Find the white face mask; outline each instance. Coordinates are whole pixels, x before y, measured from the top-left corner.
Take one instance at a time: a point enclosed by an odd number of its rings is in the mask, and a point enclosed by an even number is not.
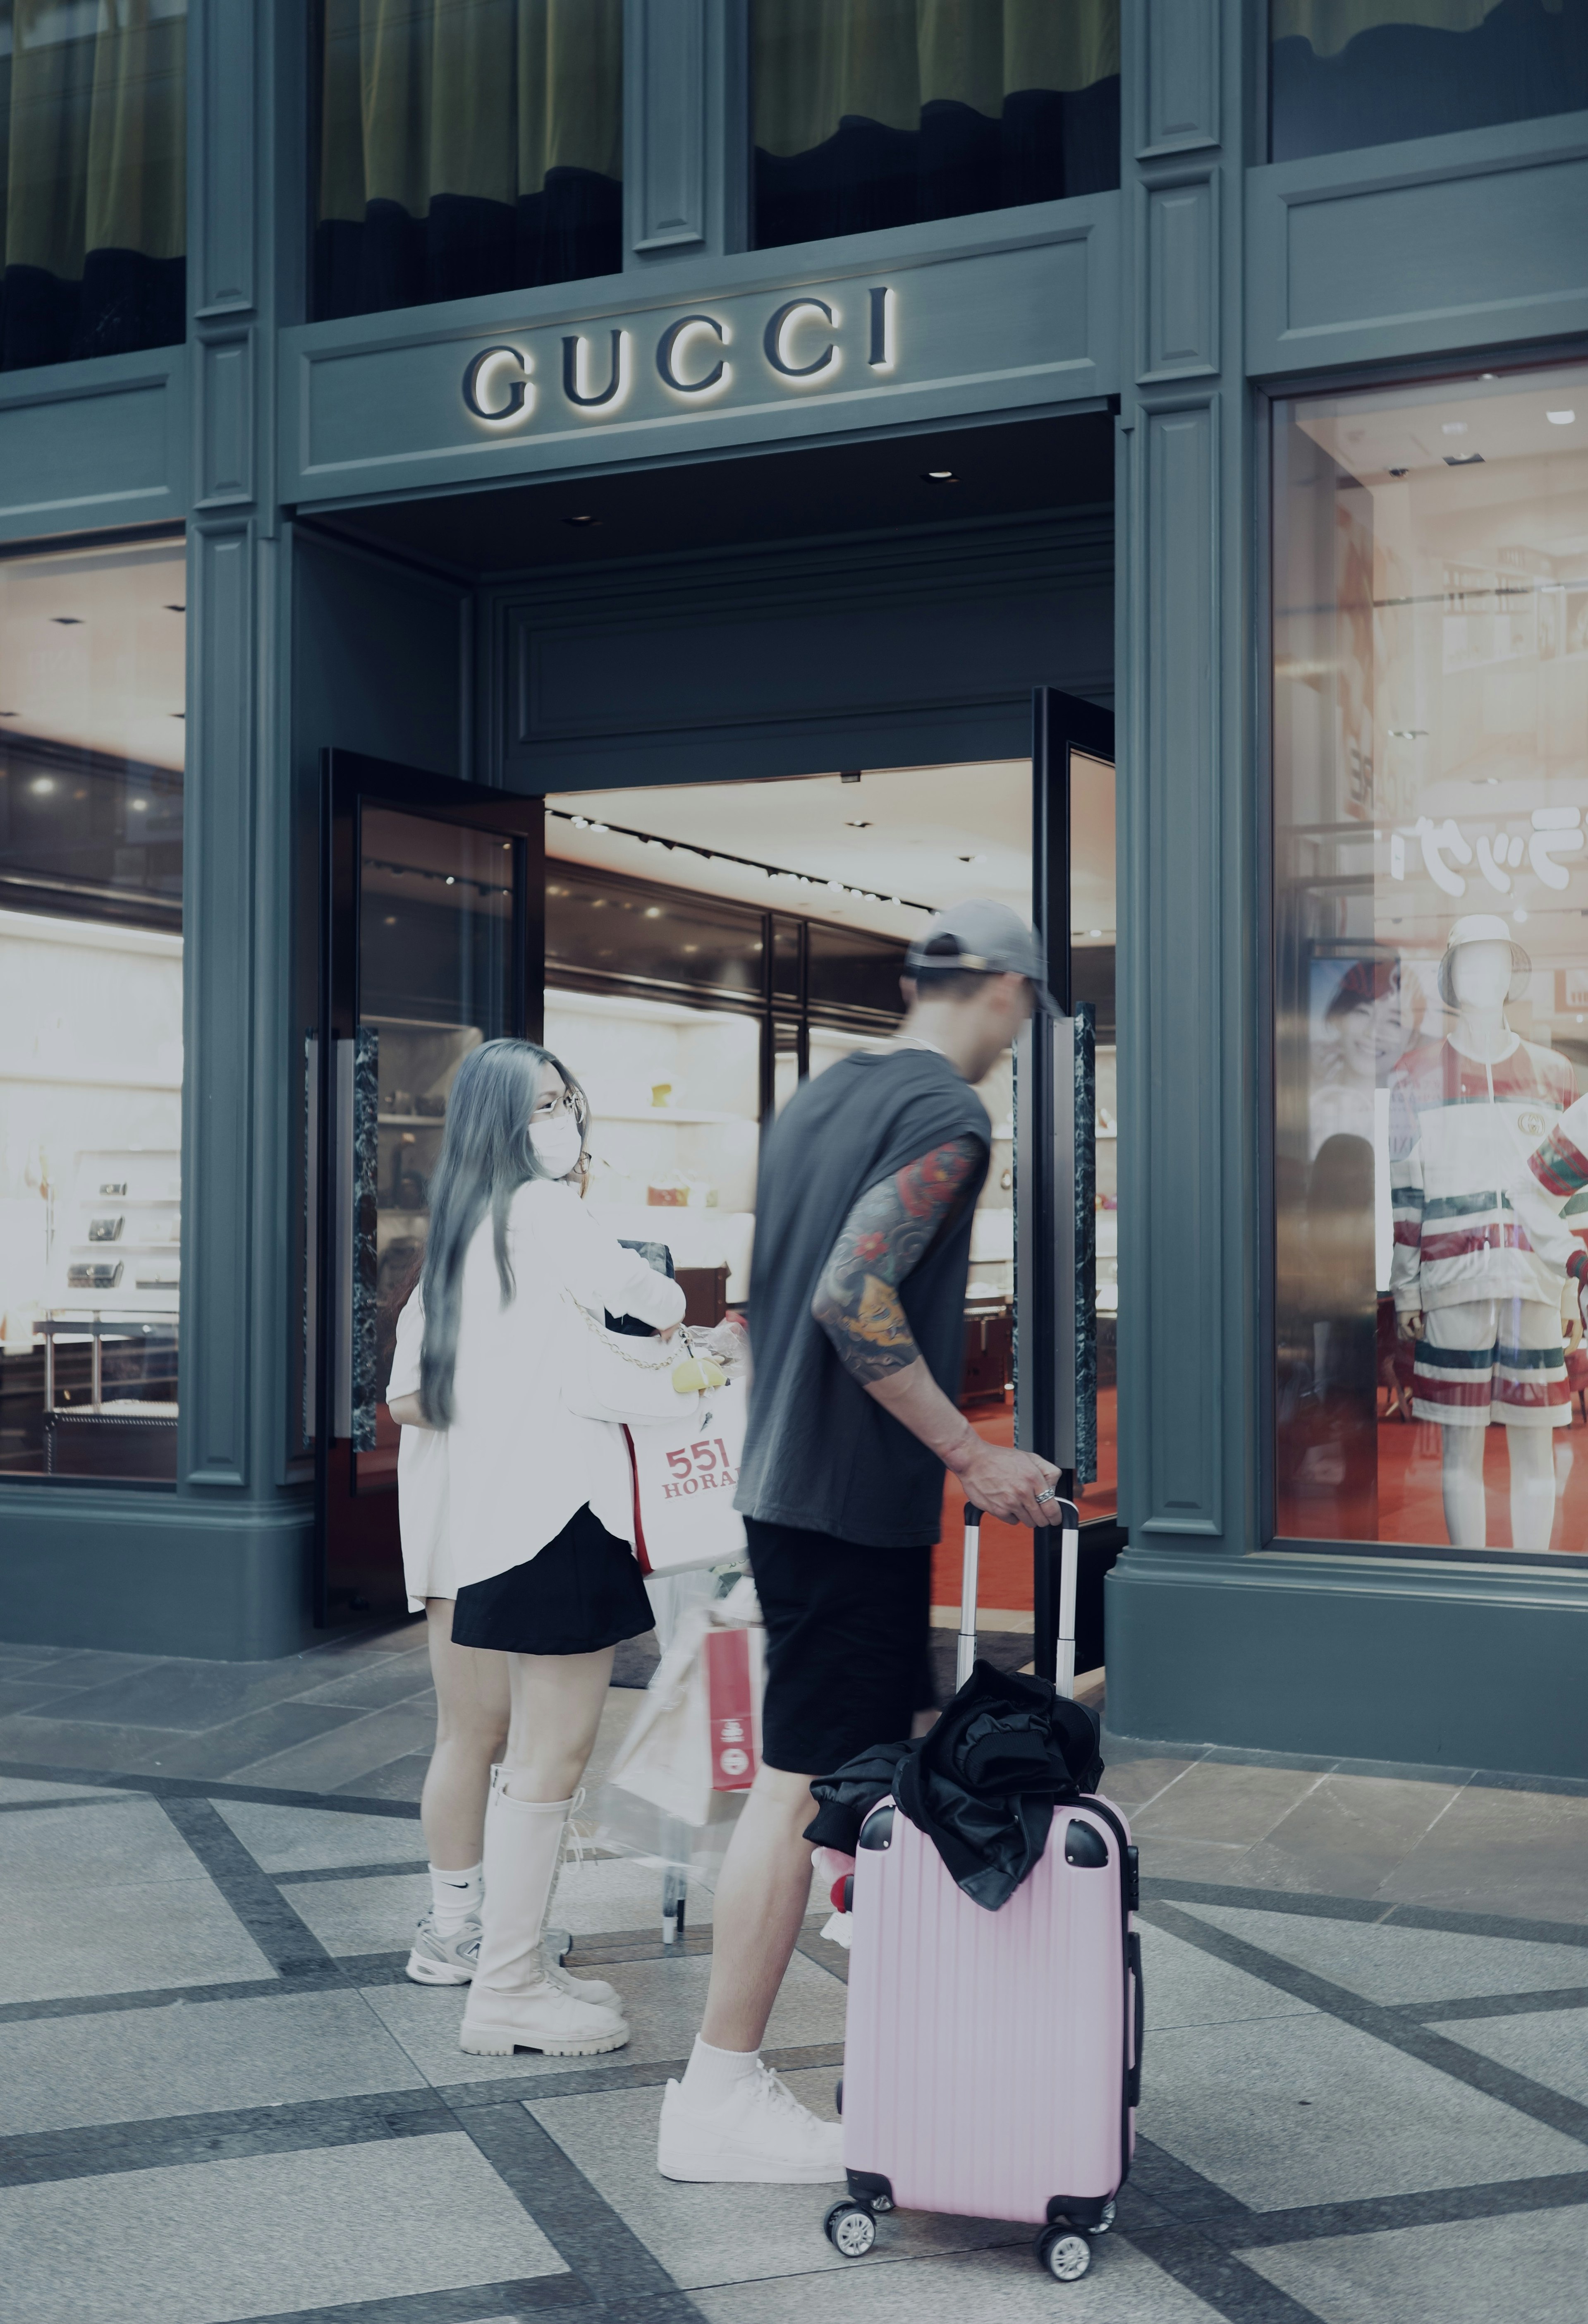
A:
[[[552,1116],[532,1121],[530,1133],[531,1146],[538,1163],[551,1177],[564,1179],[577,1166],[583,1148],[582,1130],[577,1120],[564,1110]]]

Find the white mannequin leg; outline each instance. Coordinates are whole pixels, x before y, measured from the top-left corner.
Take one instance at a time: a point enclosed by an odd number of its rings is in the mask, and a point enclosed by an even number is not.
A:
[[[1506,1431],[1510,1458],[1512,1544],[1516,1549],[1547,1551],[1554,1524],[1556,1499],[1553,1428],[1536,1425],[1507,1425]]]
[[[1442,1491],[1447,1534],[1451,1545],[1471,1549],[1486,1547],[1486,1514],[1482,1469],[1486,1431],[1484,1426],[1442,1424]]]

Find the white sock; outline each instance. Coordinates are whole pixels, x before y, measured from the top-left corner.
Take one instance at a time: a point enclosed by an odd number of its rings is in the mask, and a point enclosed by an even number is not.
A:
[[[469,1919],[479,1914],[483,1900],[483,1862],[469,1869],[461,1871],[429,1867],[432,1890],[432,1919],[438,1934],[447,1936],[454,1933]]]
[[[759,2051],[741,2052],[717,2049],[696,2038],[681,2086],[695,2103],[711,2108],[726,2103],[744,2082],[753,2078],[759,2061]]]

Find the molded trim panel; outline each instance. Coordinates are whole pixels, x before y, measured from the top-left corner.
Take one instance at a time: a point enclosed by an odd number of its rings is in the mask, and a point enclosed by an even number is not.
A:
[[[1248,371],[1254,375],[1450,351],[1588,329],[1588,115],[1577,114],[1252,170],[1247,177]]]
[[[176,346],[139,355],[100,358],[0,375],[0,540],[19,540],[117,526],[180,521],[187,512],[189,457],[186,348]]]

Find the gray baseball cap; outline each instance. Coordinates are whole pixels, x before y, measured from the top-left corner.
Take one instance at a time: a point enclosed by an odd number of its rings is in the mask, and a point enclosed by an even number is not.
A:
[[[1022,975],[1031,983],[1038,1005],[1054,1017],[1061,1014],[1046,984],[1046,964],[1040,944],[1031,929],[1011,907],[989,899],[972,898],[936,913],[922,935],[911,942],[907,952],[907,973],[913,975],[921,968]]]

